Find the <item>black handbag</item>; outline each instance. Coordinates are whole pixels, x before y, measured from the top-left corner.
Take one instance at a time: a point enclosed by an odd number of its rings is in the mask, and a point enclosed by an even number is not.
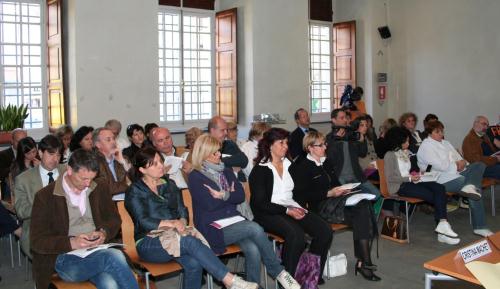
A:
[[[318,212],[319,216],[323,218],[326,222],[331,223],[340,223],[344,222],[345,217],[344,216],[344,209],[348,194],[343,196],[332,198],[328,198],[319,203],[319,210]]]
[[[402,217],[394,216],[386,216],[384,220],[381,233],[381,237],[386,239],[400,243],[408,243],[407,233],[406,222]]]

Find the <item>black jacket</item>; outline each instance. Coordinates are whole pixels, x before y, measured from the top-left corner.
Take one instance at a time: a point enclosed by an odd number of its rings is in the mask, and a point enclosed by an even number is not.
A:
[[[231,155],[228,157],[222,157],[221,160],[227,168],[232,167],[238,167],[242,169],[246,167],[248,163],[248,159],[246,155],[240,150],[237,144],[229,140],[225,140],[222,145],[222,149],[221,150],[222,154]],[[242,170],[238,174],[238,180],[241,182],[247,182],[246,177]]]
[[[365,182],[366,178],[363,173],[358,158],[362,158],[366,156],[368,151],[367,144],[366,140],[362,142],[356,141],[349,141],[348,149],[353,171],[357,181],[361,182]],[[331,162],[333,166],[334,171],[339,175],[343,167],[344,162],[343,141],[335,139],[333,134],[329,133],[326,137],[326,141],[328,144],[326,153],[328,158]]]
[[[6,179],[9,174],[11,165],[15,158],[13,149],[11,147],[7,149],[0,151],[0,181],[3,181],[2,182]]]
[[[294,159],[299,156],[306,156],[306,152],[303,149],[303,139],[305,135],[304,131],[299,127],[298,127],[290,134],[289,147],[289,152],[292,159]],[[309,128],[309,131],[317,131],[317,130],[313,128]]]
[[[256,220],[259,220],[259,216],[268,215],[286,215],[286,207],[272,203],[271,204],[272,192],[273,194],[274,177],[272,171],[269,167],[256,164],[252,170],[249,177],[249,184],[251,192],[250,205],[253,213]]]

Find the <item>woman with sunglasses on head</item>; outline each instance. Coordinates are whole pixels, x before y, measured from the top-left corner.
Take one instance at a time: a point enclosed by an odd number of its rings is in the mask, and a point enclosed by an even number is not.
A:
[[[294,275],[301,255],[306,247],[305,233],[312,237],[309,252],[320,257],[321,273],[323,271],[333,236],[333,232],[328,224],[314,212],[308,211],[299,205],[293,197],[294,182],[289,172],[291,162],[288,157],[288,144],[289,132],[281,128],[272,128],[265,132],[258,145],[258,155],[249,178],[249,183],[251,191],[251,205],[256,221],[268,232],[278,235],[285,240],[282,255],[283,263],[287,271]],[[319,284],[325,283],[320,277]]]
[[[16,177],[23,172],[40,164],[40,160],[39,157],[36,143],[33,138],[27,137],[20,140],[17,147],[17,152],[16,157],[10,168],[10,188],[13,190]]]
[[[243,252],[245,257],[246,279],[251,282],[260,283],[261,269],[261,261],[266,267],[267,271],[271,277],[277,279],[284,289],[300,289],[300,286],[284,268],[273,250],[272,244],[261,226],[251,220],[253,216],[248,214],[238,222],[222,228],[217,228],[211,225],[218,220],[234,217],[240,217],[244,214],[236,207],[240,204],[246,205],[244,189],[231,168],[226,168],[221,160],[221,143],[215,138],[205,133],[197,139],[192,150],[192,161],[194,169],[189,175],[188,184],[193,200],[193,216],[195,225],[207,239],[214,253],[220,254],[224,252],[227,245],[238,244]]]
[[[204,244],[202,240],[192,236],[193,230],[187,227],[188,212],[183,202],[181,193],[173,181],[162,178],[164,174],[163,160],[158,152],[153,148],[148,146],[137,151],[130,173],[133,182],[125,195],[125,206],[132,218],[134,224],[136,247],[140,258],[147,262],[162,263],[174,260],[181,264],[184,270],[184,280],[183,289],[200,289],[203,268],[216,279],[221,281],[227,288],[236,289],[257,289],[257,284],[245,281],[229,272],[212,250]],[[169,250],[175,248],[171,254],[164,246],[165,239],[160,240],[162,236],[156,236],[152,233],[158,229],[174,231],[178,237],[178,246],[167,246]]]
[[[303,148],[308,153],[306,157],[302,157],[295,161],[290,167],[290,171],[295,185],[293,191],[295,199],[303,206],[307,205],[310,210],[317,213],[328,222],[337,223],[344,223],[352,227],[354,243],[354,252],[357,259],[355,270],[355,274],[359,273],[366,279],[372,281],[378,281],[382,279],[372,272],[377,268],[372,264],[371,257],[371,244],[373,239],[377,234],[377,226],[371,202],[367,200],[362,200],[353,206],[345,206],[346,199],[350,191],[342,188],[331,163],[326,157],[326,147],[324,135],[318,132],[310,132],[303,138]]]

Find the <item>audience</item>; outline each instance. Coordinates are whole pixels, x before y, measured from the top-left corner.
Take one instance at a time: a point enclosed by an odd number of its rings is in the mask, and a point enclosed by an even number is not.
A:
[[[60,278],[67,282],[80,282],[90,280],[98,289],[105,288],[138,289],[139,287],[131,270],[122,252],[116,249],[96,250],[85,258],[69,254],[69,251],[77,249],[87,249],[108,242],[116,236],[120,228],[120,217],[112,201],[108,186],[98,181],[93,181],[99,169],[96,153],[80,149],[73,152],[68,162],[67,171],[56,181],[46,186],[35,195],[31,217],[30,240],[33,256],[33,271],[36,287],[42,289],[48,288],[53,273],[57,272]]]
[[[112,132],[115,137],[116,142],[119,149],[121,151],[125,148],[126,148],[130,145],[130,141],[126,138],[121,137],[120,134],[122,127],[121,123],[118,120],[114,119],[110,119],[105,123],[104,127]]]
[[[238,145],[240,148],[243,143],[243,141],[239,139],[238,138],[238,128],[236,123],[232,121],[228,121],[227,124],[227,139],[230,140]]]
[[[241,149],[248,159],[248,164],[243,170],[244,173],[248,180],[248,178],[253,168],[255,163],[255,159],[258,153],[258,143],[262,138],[264,133],[272,127],[264,122],[253,122],[249,134],[248,141],[241,146]]]
[[[62,145],[58,138],[52,135],[48,135],[40,140],[38,147],[41,161],[39,165],[27,170],[16,178],[16,183],[14,189],[16,214],[19,220],[22,221],[22,229],[21,246],[25,254],[31,258],[30,245],[29,243],[31,215],[35,194],[44,187],[53,182],[65,171],[65,165],[59,164],[61,156]]]
[[[256,223],[250,220],[254,217],[250,214],[244,215],[239,206],[244,205],[248,206],[245,200],[245,193],[243,187],[234,174],[231,168],[226,168],[221,161],[221,143],[213,137],[207,134],[199,137],[195,143],[192,154],[193,165],[194,169],[189,176],[189,189],[193,199],[193,212],[194,224],[207,240],[214,253],[220,254],[224,252],[226,246],[233,244],[239,245],[245,257],[245,264],[246,280],[255,283],[260,283],[261,267],[261,262],[265,265],[270,276],[278,281],[286,289],[300,289],[300,286],[289,273],[285,271],[274,251],[272,245],[263,229]],[[217,228],[211,225],[219,220],[242,215],[248,218],[223,228]]]
[[[187,227],[188,212],[183,202],[181,193],[173,181],[162,179],[164,172],[163,161],[160,154],[151,147],[145,147],[138,151],[135,158],[134,166],[131,170],[131,178],[133,182],[126,193],[125,205],[133,220],[135,229],[135,238],[137,251],[141,259],[148,262],[161,263],[176,260],[184,268],[184,289],[201,289],[201,276],[204,269],[218,280],[222,281],[227,288],[236,289],[258,289],[258,284],[247,282],[229,272],[212,250],[193,234],[193,230]],[[162,230],[173,233],[174,240],[166,234],[158,236],[151,231]]]
[[[239,181],[245,182],[246,180],[245,174],[243,173],[242,169],[246,167],[248,163],[248,159],[245,154],[241,151],[236,143],[228,139],[227,138],[227,123],[222,117],[218,116],[213,116],[210,120],[208,124],[208,130],[210,135],[218,140],[222,145],[221,151],[222,155],[222,161],[226,167],[231,168],[237,175]]]
[[[379,137],[377,141],[376,143],[375,141],[375,148],[378,158],[383,159],[385,155],[385,154],[389,149],[387,148],[388,146],[386,142],[385,135],[390,128],[397,126],[397,124],[396,120],[392,118],[387,118],[382,124],[379,129]]]
[[[378,197],[380,194],[379,190],[370,182],[366,178],[362,170],[359,162],[359,158],[367,157],[367,145],[364,134],[356,134],[348,127],[345,110],[341,109],[336,109],[331,112],[332,130],[326,137],[327,147],[327,156],[331,161],[335,171],[339,172],[337,176],[341,184],[354,183],[361,182],[360,188],[366,193],[370,193]]]
[[[409,140],[410,142],[409,151],[413,153],[414,154],[416,154],[421,144],[423,139],[424,139],[420,131],[416,130],[417,117],[414,113],[410,112],[406,112],[401,115],[399,119],[399,125],[404,128],[408,130],[410,132],[410,136]]]
[[[128,170],[130,165],[126,161],[122,154],[121,150],[117,146],[115,139],[115,136],[112,131],[106,128],[97,128],[93,133],[93,142],[97,152],[96,154],[99,166],[99,170],[97,171],[96,180],[102,181],[103,183],[108,184],[110,194],[114,195],[125,192],[127,190],[129,183],[126,173]]]
[[[411,170],[410,152],[409,150],[410,134],[408,130],[400,127],[393,127],[388,131],[386,136],[389,142],[389,151],[385,154],[384,161],[384,169],[388,190],[391,195],[397,195],[421,199],[435,206],[434,217],[437,224],[435,231],[439,242],[455,245],[460,242],[458,236],[452,229],[447,220],[447,214],[446,205],[447,199],[446,190],[444,186],[434,181],[423,181],[421,174]]]
[[[8,184],[8,177],[10,172],[10,168],[16,157],[17,152],[17,148],[19,141],[27,136],[27,132],[20,128],[16,128],[11,133],[11,145],[9,148],[0,151],[0,177],[1,187],[0,187],[2,194],[2,199],[6,199],[10,198],[10,191],[11,189]]]
[[[197,127],[192,127],[186,131],[185,136],[185,144],[186,142],[185,150],[182,154],[181,157],[185,160],[190,162],[190,153],[194,146],[194,144],[198,137],[202,135],[203,131]]]
[[[17,149],[16,157],[10,168],[9,183],[9,187],[11,190],[14,188],[15,182],[16,177],[23,172],[38,165],[40,161],[37,148],[36,143],[33,138],[29,137],[25,137],[18,142]]]
[[[364,174],[367,178],[372,179],[378,179],[378,177],[376,165],[377,155],[375,151],[374,141],[368,133],[368,119],[365,115],[361,115],[352,122],[351,125],[352,129],[357,132],[365,138],[367,146],[367,153],[365,157],[359,157],[359,163]]]
[[[483,116],[477,116],[474,121],[472,128],[463,140],[462,148],[464,157],[469,163],[480,162],[484,163],[486,166],[483,177],[487,177],[491,178],[500,179],[500,153],[493,157],[492,154],[498,151],[494,146],[486,135],[489,124],[489,122],[487,118]]]
[[[286,270],[294,277],[299,259],[306,246],[305,237],[306,232],[312,239],[309,249],[310,253],[320,256],[321,260],[321,272],[323,272],[327,255],[333,236],[330,226],[315,213],[302,208],[293,198],[294,183],[289,172],[291,162],[288,157],[288,142],[289,132],[280,128],[272,128],[265,132],[263,138],[259,142],[259,150],[254,167],[249,178],[249,183],[251,191],[251,206],[254,216],[254,220],[262,226],[266,231],[282,237],[285,241],[283,246],[281,259]],[[324,283],[322,277],[319,283]]]
[[[310,127],[310,118],[307,110],[303,108],[299,108],[294,115],[295,122],[297,123],[297,128],[292,132],[290,136],[289,151],[292,160],[294,160],[299,156],[305,156],[306,152],[303,149],[302,142],[305,135],[310,131],[316,131],[316,129]]]
[[[481,182],[485,167],[484,163],[478,162],[468,164],[449,142],[444,139],[444,125],[439,121],[432,121],[428,123],[427,132],[429,136],[423,141],[417,154],[419,164],[421,171],[432,171],[439,172],[439,176],[437,182],[444,185],[447,192],[454,192],[464,197],[468,197],[472,220],[472,225],[474,234],[484,237],[491,235],[492,233],[486,226],[484,204],[481,198]]]
[[[329,222],[336,222],[348,224],[353,229],[354,248],[354,252],[357,259],[355,273],[360,272],[363,277],[371,281],[380,281],[380,277],[376,276],[373,272],[376,266],[372,264],[371,257],[371,244],[374,237],[378,234],[377,225],[371,202],[367,200],[362,200],[354,206],[345,206],[346,198],[351,191],[341,188],[332,164],[330,160],[326,158],[326,147],[324,135],[318,132],[309,132],[305,137],[303,141],[303,149],[308,152],[306,157],[300,156],[290,167],[290,173],[294,181],[293,195],[300,205],[308,208],[312,211],[319,214],[322,218]]]
[[[144,130],[146,138],[145,143],[146,141],[146,145],[151,145],[152,147],[151,136],[150,134],[153,129],[159,127],[156,123],[148,123],[144,126]]]
[[[424,119],[423,122],[424,131],[422,132],[421,133],[422,139],[428,138],[427,137],[428,135],[426,131],[428,130],[428,124],[429,122],[439,120],[437,116],[437,115],[430,113],[431,114],[427,114]]]
[[[127,127],[126,133],[128,138],[130,142],[130,146],[126,148],[125,147],[122,151],[123,156],[127,158],[130,163],[132,163],[133,159],[134,156],[137,151],[145,145],[145,140],[144,129],[138,124],[132,124]]]
[[[168,170],[169,178],[174,181],[178,187],[182,189],[187,188],[187,184],[185,179],[182,173],[188,174],[191,172],[192,168],[191,164],[179,157],[175,156],[175,148],[173,145],[173,141],[170,132],[167,128],[159,127],[153,129],[150,134],[150,138],[155,149],[161,154],[163,159]]]
[[[58,138],[62,145],[62,151],[60,161],[62,163],[67,163],[68,160],[71,153],[70,148],[69,148],[71,140],[73,136],[73,130],[71,126],[69,125],[61,125],[55,132],[55,136]]]
[[[94,130],[94,128],[90,126],[82,126],[75,132],[71,140],[69,147],[71,152],[72,152],[78,149],[82,148],[83,150],[90,151],[93,149],[92,133]]]

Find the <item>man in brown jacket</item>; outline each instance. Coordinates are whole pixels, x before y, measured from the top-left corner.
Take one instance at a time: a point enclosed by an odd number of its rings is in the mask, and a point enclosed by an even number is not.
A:
[[[500,179],[500,153],[494,156],[490,155],[498,151],[485,134],[489,124],[488,119],[483,116],[477,116],[474,121],[473,127],[464,139],[462,147],[464,157],[469,163],[482,162],[487,166],[484,172],[484,177]]]
[[[98,153],[99,167],[99,171],[95,180],[101,180],[107,183],[109,187],[109,192],[113,195],[125,192],[127,189],[130,183],[126,175],[126,173],[130,166],[122,155],[122,151],[117,147],[115,136],[112,131],[106,128],[98,128],[93,131],[93,139],[94,145]]]
[[[66,172],[54,182],[40,190],[35,197],[31,217],[31,234],[30,239],[33,256],[33,272],[37,288],[42,289],[48,288],[52,273],[57,272],[62,279],[68,282],[80,282],[89,280],[99,288],[109,289],[113,288],[138,289],[138,285],[121,251],[111,248],[100,250],[94,248],[108,241],[117,235],[121,222],[115,206],[112,201],[106,184],[93,181],[99,168],[96,153],[78,149],[71,155]],[[69,253],[77,249],[88,251],[96,250],[84,258]]]

